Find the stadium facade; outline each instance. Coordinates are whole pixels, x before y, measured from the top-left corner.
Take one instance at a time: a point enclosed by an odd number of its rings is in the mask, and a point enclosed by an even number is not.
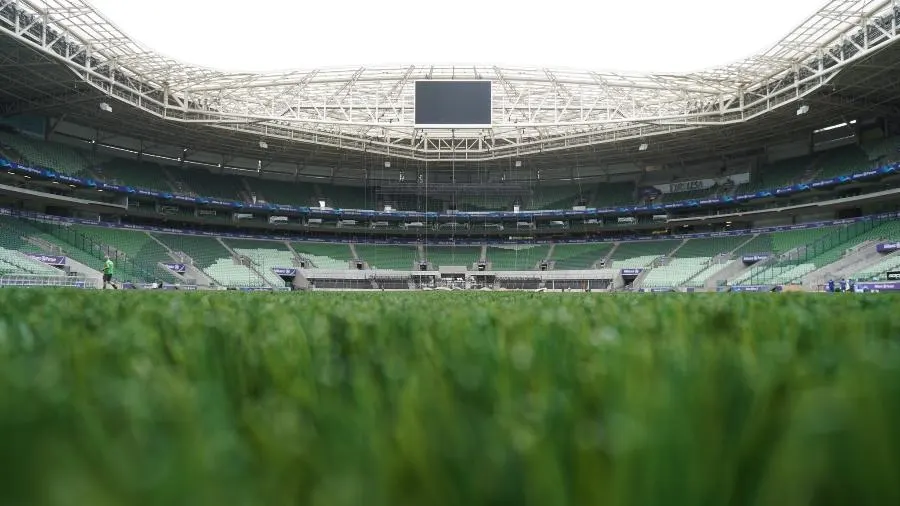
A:
[[[720,68],[680,75],[469,66],[413,65],[384,68],[324,69],[267,74],[227,73],[174,62],[135,42],[84,1],[0,0],[0,54],[10,71],[0,74],[0,275],[0,283],[92,285],[100,256],[115,256],[127,281],[238,288],[401,289],[435,287],[622,290],[710,290],[739,287],[766,290],[787,285],[815,289],[833,277],[865,278],[885,290],[900,266],[893,244],[900,239],[897,225],[900,98],[896,91],[900,51],[895,43],[900,19],[899,1],[831,1],[764,53]],[[488,83],[487,120],[423,127],[418,83]]]

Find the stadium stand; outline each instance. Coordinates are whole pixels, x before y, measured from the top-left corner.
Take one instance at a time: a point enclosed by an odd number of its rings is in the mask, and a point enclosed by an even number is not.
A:
[[[249,260],[258,269],[256,269],[270,285],[279,288],[285,287],[286,284],[282,278],[273,272],[273,268],[280,267],[294,267],[296,259],[292,251],[288,247],[286,243],[275,241],[247,240],[243,239],[226,239],[225,242],[236,254]]]
[[[691,258],[673,258],[666,265],[651,269],[642,282],[642,287],[662,287],[667,288],[679,286],[698,274],[709,266],[710,257],[693,257]]]
[[[366,189],[362,187],[356,187],[332,185],[322,186],[321,193],[328,206],[335,208],[354,209],[370,209],[374,207],[374,202],[367,198]]]
[[[355,247],[359,259],[367,263],[370,268],[409,271],[418,269],[417,264],[419,260],[416,246],[404,245],[389,246],[356,244]]]
[[[151,238],[148,233],[140,231],[116,228],[86,226],[82,225],[72,225],[71,228],[82,233],[86,236],[95,239],[96,243],[101,244],[101,251],[115,258],[117,252],[123,254],[146,272],[143,281],[150,282],[161,281],[171,283],[180,283],[184,281],[169,270],[158,264],[174,262],[164,247]]]
[[[589,200],[589,204],[593,207],[599,207],[597,208],[624,205],[628,205],[635,202],[635,185],[631,182],[619,182],[615,183],[601,183],[595,186],[593,194]]]
[[[587,269],[591,268],[599,261],[603,259],[607,256],[614,246],[612,243],[595,243],[573,244],[565,244],[561,243],[554,246],[551,256],[554,270],[570,270]]]
[[[51,224],[5,216],[0,216],[0,236],[5,240],[0,245],[18,251],[26,253],[39,253],[59,255],[65,256],[84,265],[88,268],[99,272],[103,268],[102,252],[97,244],[93,243],[78,232],[59,224]],[[117,272],[117,278],[124,281],[132,281],[134,272],[126,269]]]
[[[35,260],[20,252],[0,246],[0,274],[19,274],[23,273],[37,275],[61,275],[64,273],[56,268]]]
[[[188,169],[172,169],[170,173],[186,184],[195,195],[242,201],[249,201],[248,193],[238,176],[227,174],[214,174],[205,170],[192,168]]]
[[[313,184],[301,182],[296,183],[253,178],[244,178],[249,186],[251,194],[256,194],[258,201],[270,203],[302,206],[319,205],[316,201],[316,193]]]
[[[730,264],[724,257],[717,262],[716,257],[727,255],[747,240],[744,236],[724,236],[719,237],[686,240],[672,255],[667,262],[652,269],[643,280],[642,285],[648,287],[670,288],[680,286],[703,286],[707,279]]]
[[[355,260],[348,244],[317,243],[301,242],[292,242],[291,246],[301,259],[309,261],[312,265],[307,267],[322,269],[331,269],[336,270],[347,269],[350,261]]]
[[[578,202],[580,192],[577,187],[569,186],[545,186],[541,185],[534,189],[529,207],[532,209],[566,209],[570,208]]]
[[[168,234],[161,233],[153,235],[176,253],[182,253],[188,257],[183,259],[202,271],[219,285],[226,287],[258,287],[265,286],[265,280],[247,266],[240,263],[234,258],[225,246],[216,239],[211,237]]]
[[[789,253],[773,263],[753,267],[733,282],[736,284],[780,284],[797,283],[808,273],[838,260],[849,250],[867,241],[884,237],[893,233],[897,229],[896,220],[881,222],[861,222],[839,227],[832,227],[799,231],[786,232],[773,234],[773,244],[778,254]]]
[[[134,160],[111,159],[97,165],[94,170],[102,180],[116,184],[124,185],[166,192],[170,192],[175,189],[169,183],[162,168],[158,165],[153,163]]]
[[[872,165],[868,158],[867,154],[859,146],[851,145],[830,150],[822,159],[819,165],[819,171],[816,176],[818,178],[825,178],[838,176],[863,170]]]
[[[613,252],[610,258],[612,261],[612,268],[618,269],[631,268],[647,268],[661,257],[669,254],[683,242],[678,240],[657,240],[651,241],[621,242]]]
[[[434,268],[438,268],[442,266],[469,266],[481,260],[481,256],[482,248],[478,246],[425,246],[425,260],[430,263]]]
[[[87,177],[93,177],[89,170],[87,161],[78,151],[73,148],[55,143],[51,143],[25,136],[13,134],[6,132],[0,132],[0,141],[12,147],[23,159],[19,161],[46,168],[62,173],[74,176]]]
[[[863,270],[856,272],[851,278],[864,281],[875,280],[877,281],[884,280],[887,272],[896,271],[900,270],[900,255],[894,254],[883,259],[879,262]]]
[[[490,264],[491,270],[506,271],[517,271],[532,270],[536,269],[539,265],[547,256],[550,250],[550,245],[545,245],[526,244],[524,245],[505,245],[491,246],[487,248],[486,259]]]
[[[710,258],[720,254],[729,253],[737,248],[748,239],[746,236],[723,236],[719,237],[689,239],[675,252],[673,256],[681,258],[696,257],[703,257]]]
[[[863,145],[863,148],[866,152],[869,162],[888,163],[896,161],[900,158],[900,137],[893,136],[877,140]]]

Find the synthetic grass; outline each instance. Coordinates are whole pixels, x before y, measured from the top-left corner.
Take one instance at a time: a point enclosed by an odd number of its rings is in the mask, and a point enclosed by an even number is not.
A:
[[[0,451],[5,456],[0,477],[0,505],[307,505],[311,506],[608,505],[612,506],[851,505],[900,504],[900,298],[881,295],[740,294],[679,296],[460,293],[370,294],[276,294],[48,291],[0,289]]]

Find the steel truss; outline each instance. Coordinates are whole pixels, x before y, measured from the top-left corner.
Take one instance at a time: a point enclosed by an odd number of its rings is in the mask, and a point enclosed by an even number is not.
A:
[[[732,65],[690,74],[646,74],[475,66],[412,65],[403,67],[367,67],[271,73],[228,73],[187,65],[162,56],[136,43],[83,0],[0,0],[0,31],[62,63],[86,83],[110,97],[167,120],[247,133],[262,139],[277,138],[416,160],[491,160],[631,139],[642,142],[656,135],[741,123],[800,100],[827,85],[843,68],[897,39],[900,0],[832,0],[768,51]],[[413,81],[419,79],[491,79],[494,89],[493,128],[478,130],[423,130],[413,127]]]

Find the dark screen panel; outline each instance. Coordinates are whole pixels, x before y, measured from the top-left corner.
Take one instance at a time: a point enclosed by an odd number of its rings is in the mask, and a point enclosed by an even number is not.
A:
[[[491,81],[417,81],[415,89],[415,124],[440,126],[447,125],[490,126],[491,122]]]

